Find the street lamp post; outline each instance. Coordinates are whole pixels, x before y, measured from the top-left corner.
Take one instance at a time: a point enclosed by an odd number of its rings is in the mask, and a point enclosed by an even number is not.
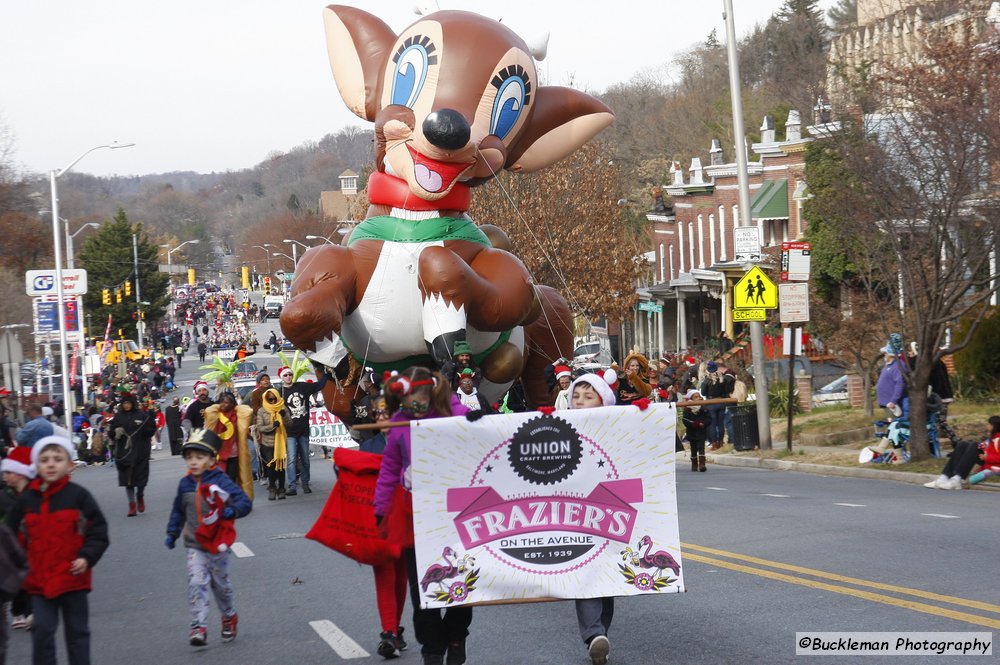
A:
[[[277,257],[279,256],[284,257],[292,261],[293,263],[293,270],[294,268],[294,258],[291,256],[282,252],[273,252],[273,256]]]
[[[199,244],[201,239],[191,239],[193,240],[186,241],[177,246],[172,249],[168,249],[167,253],[168,261],[168,270],[170,270],[169,266],[172,266],[172,258],[171,256],[173,252],[178,250],[188,244]],[[159,246],[162,248],[169,248],[169,245],[165,244]],[[168,273],[171,279],[173,274],[172,271]]]
[[[321,240],[328,244],[335,245],[329,238],[323,236],[313,235],[307,235],[305,239],[314,240]]]
[[[301,246],[307,250],[311,248],[310,247],[298,241],[293,240],[289,239],[284,239],[283,242],[287,243],[292,245],[293,253],[293,272],[297,264],[297,247]]]
[[[60,346],[60,358],[62,366],[62,378],[65,419],[67,430],[72,433],[72,415],[68,359],[62,266],[62,255],[60,237],[57,180],[91,152],[102,148],[114,149],[132,147],[135,143],[123,144],[113,142],[109,144],[99,145],[87,150],[65,167],[60,170],[50,170],[50,177],[52,225],[55,265],[55,275]]]
[[[100,227],[100,223],[93,222],[85,224],[74,233],[69,233],[69,224],[68,220],[63,220],[66,224],[67,258],[67,269],[75,269],[74,246],[74,237],[87,228],[92,228],[96,229]]]
[[[266,244],[262,245],[255,245],[252,247],[263,249],[267,263],[267,271],[268,277],[271,273],[270,264],[270,254],[268,248],[274,247],[270,244]]]

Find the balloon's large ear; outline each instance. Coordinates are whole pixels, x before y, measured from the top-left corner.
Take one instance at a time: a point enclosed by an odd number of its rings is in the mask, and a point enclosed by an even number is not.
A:
[[[388,25],[378,18],[359,9],[343,6],[331,5],[323,9],[328,55],[337,86],[348,108],[359,117],[373,122],[378,109],[381,78],[397,36]]]
[[[610,125],[614,118],[612,111],[604,104],[590,95],[566,87],[544,86],[538,88],[530,121],[508,157],[506,168],[515,172],[532,172],[548,166],[571,154],[605,128]]]

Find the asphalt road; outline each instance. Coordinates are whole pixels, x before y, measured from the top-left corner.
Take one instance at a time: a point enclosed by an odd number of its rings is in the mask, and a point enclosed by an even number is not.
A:
[[[789,663],[795,661],[795,635],[799,631],[989,631],[1000,628],[1000,582],[997,577],[997,496],[984,492],[942,492],[890,481],[826,477],[799,473],[710,466],[708,473],[691,473],[683,460],[677,477],[687,594],[619,599],[611,633],[612,663]],[[186,577],[183,549],[167,550],[162,543],[171,500],[183,469],[181,461],[162,451],[155,453],[145,515],[126,519],[126,500],[111,468],[90,467],[77,470],[74,479],[92,491],[109,519],[112,545],[95,570],[91,607],[94,663],[198,663],[285,664],[374,663],[379,631],[371,571],[303,538],[321,509],[334,480],[330,463],[313,457],[313,493],[271,503],[259,495],[251,515],[237,523],[240,556],[230,561],[240,618],[238,639],[227,645],[218,640],[218,614],[213,607],[208,648],[197,650],[187,645]],[[574,611],[569,602],[476,608],[468,646],[470,664],[588,664],[577,635]],[[19,630],[11,638],[10,664],[30,663],[29,635]],[[832,656],[822,662],[867,663],[888,658]],[[187,391],[198,370],[189,362],[181,371],[182,390]],[[419,648],[411,639],[411,648],[398,663],[420,663]],[[916,656],[887,662],[938,662],[942,659]],[[257,364],[278,365],[262,355]],[[403,623],[411,627],[408,607]]]

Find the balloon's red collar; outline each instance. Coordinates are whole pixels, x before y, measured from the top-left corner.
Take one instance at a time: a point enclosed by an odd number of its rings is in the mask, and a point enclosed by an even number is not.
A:
[[[415,196],[411,191],[408,184],[402,179],[380,172],[375,172],[369,177],[368,186],[369,203],[417,211],[450,210],[467,211],[471,203],[471,191],[469,187],[461,183],[455,183],[450,191],[445,197],[432,201],[428,201]]]

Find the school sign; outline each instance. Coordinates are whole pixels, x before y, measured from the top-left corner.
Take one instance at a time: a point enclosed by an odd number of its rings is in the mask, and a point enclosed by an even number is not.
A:
[[[677,414],[673,404],[655,404],[643,411],[631,406],[561,411],[548,415],[535,412],[490,416],[471,423],[462,417],[416,421],[411,425],[414,528],[422,607],[430,608],[463,604],[523,602],[533,599],[573,598],[674,593],[684,591],[676,502],[674,435]]]

